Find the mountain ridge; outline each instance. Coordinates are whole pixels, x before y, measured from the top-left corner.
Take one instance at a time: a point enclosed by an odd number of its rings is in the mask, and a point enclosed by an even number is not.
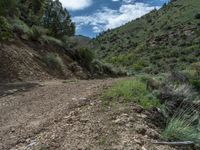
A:
[[[126,24],[118,28],[111,30],[109,30],[103,33],[92,41],[94,45],[99,57],[105,61],[119,67],[124,67],[135,72],[139,71],[143,71],[155,73],[159,71],[165,72],[167,69],[168,71],[173,67],[180,69],[184,68],[191,63],[199,61],[199,40],[200,42],[199,29],[200,21],[198,17],[199,11],[200,1],[196,0],[186,1],[188,0],[174,0],[164,5],[161,9],[152,11],[148,14]],[[178,58],[177,61],[174,59]]]

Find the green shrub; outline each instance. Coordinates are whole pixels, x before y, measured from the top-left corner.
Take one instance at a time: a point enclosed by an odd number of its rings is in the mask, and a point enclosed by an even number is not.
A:
[[[195,19],[200,19],[200,13],[198,13],[195,15]]]
[[[190,69],[188,69],[184,71],[185,73],[188,77],[190,81],[190,82],[194,88],[198,91],[200,91],[200,62],[195,63],[191,64]]]
[[[199,129],[200,123],[199,118],[200,120],[198,113],[194,110],[198,107],[197,106],[189,105],[187,102],[186,104],[182,103],[175,114],[174,115],[169,122],[162,134],[163,138],[174,141],[178,140],[181,141],[192,141],[198,146],[200,146],[200,133]]]
[[[200,91],[200,79],[198,80],[192,80],[191,83],[193,85],[196,90]]]
[[[40,42],[43,43],[56,45],[62,47],[63,47],[63,42],[60,40],[50,36],[44,35],[42,35],[40,39]]]
[[[95,55],[94,51],[90,50],[86,48],[82,48],[77,51],[78,61],[88,69],[90,70],[91,68],[90,69],[92,61],[95,59]]]
[[[62,37],[61,40],[62,41],[65,48],[73,48],[77,46],[78,44],[76,40],[72,37],[70,37],[66,35]]]
[[[129,54],[121,54],[117,56],[113,56],[113,57],[107,59],[107,62],[111,63],[118,66],[129,66],[135,62],[136,62],[138,58],[133,54],[131,53]]]
[[[29,34],[29,38],[32,40],[36,40],[35,41],[42,37],[42,35],[46,35],[48,33],[48,29],[44,29],[43,27],[36,26],[32,26],[30,36]]]
[[[18,2],[17,0],[0,0],[0,16],[6,16],[10,15],[11,16],[15,15],[16,6]]]
[[[147,62],[143,61],[138,61],[134,64],[133,65],[133,69],[136,71],[141,71],[143,69],[145,69],[143,68],[147,66]]]
[[[3,17],[0,17],[0,42],[6,41],[7,40],[12,37],[12,34],[10,24],[9,24],[7,19]]]
[[[198,76],[200,76],[200,62],[195,62],[197,63],[193,63],[191,66],[191,68],[195,70]]]
[[[92,63],[93,72],[100,73],[100,74],[104,74],[104,75],[106,74],[110,76],[123,76],[127,74],[126,70],[122,68],[117,68],[112,65],[108,63],[104,63],[98,60],[94,60]]]
[[[48,53],[45,58],[45,61],[48,67],[52,69],[61,70],[63,69],[64,65],[63,61],[62,60],[58,54],[54,53]]]
[[[20,36],[22,37],[20,38],[26,39],[35,40],[35,41],[43,38],[42,37],[42,36],[47,34],[48,32],[48,30],[43,28],[43,27],[33,25],[31,28],[24,22],[18,19],[14,19],[14,20],[10,22],[14,25],[12,25],[13,31],[19,35]]]
[[[134,80],[121,81],[116,84],[105,92],[102,97],[103,101],[109,104],[111,102],[119,101],[128,102],[135,102],[147,109],[153,107],[159,106],[160,105],[158,100],[146,89],[146,84],[136,79],[132,79]]]
[[[187,122],[183,120],[177,119],[172,119],[168,125],[167,126],[163,133],[163,137],[167,139],[176,140],[182,140],[191,141],[197,138],[198,140],[197,136],[198,137],[200,138],[200,133],[198,133],[196,129],[191,125]]]
[[[18,19],[14,19],[12,22],[11,20],[13,31],[18,34],[21,38],[26,39],[30,38],[29,37],[32,33],[32,31],[28,25],[22,21]]]

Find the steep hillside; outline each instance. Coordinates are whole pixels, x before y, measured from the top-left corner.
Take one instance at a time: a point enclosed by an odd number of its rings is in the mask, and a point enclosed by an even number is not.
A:
[[[154,10],[148,14],[125,25],[113,30],[109,30],[103,33],[94,40],[93,42],[101,59],[107,62],[115,64],[117,66],[123,66],[134,72],[143,71],[153,73],[163,72],[170,69],[174,67],[177,69],[184,69],[188,64],[199,61],[200,57],[200,8],[200,0],[172,0],[168,5],[164,5],[160,10]]]
[[[18,41],[18,43],[14,42],[15,43],[9,43],[9,45],[4,45],[0,51],[0,74],[1,74],[0,78],[0,82],[22,81],[41,80],[47,80],[55,78],[60,78],[64,79],[73,78],[89,78],[90,74],[89,71],[80,66],[76,60],[75,60],[69,55],[65,53],[63,48],[53,45],[47,44],[49,45],[42,45],[39,43],[28,42],[24,43],[24,41]]]
[[[11,0],[1,0],[0,3],[0,72],[0,83],[2,82],[36,80],[56,78],[60,78],[64,79],[69,78],[83,78],[100,77],[107,74],[114,75],[115,71],[109,66],[102,63],[96,59],[95,53],[85,46],[90,40],[89,38],[81,36],[75,36],[75,25],[72,21],[68,12],[58,0],[55,1],[51,0],[17,0],[19,1]]]

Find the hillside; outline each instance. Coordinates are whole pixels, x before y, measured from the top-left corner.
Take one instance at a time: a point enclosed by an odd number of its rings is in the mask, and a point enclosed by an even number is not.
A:
[[[54,78],[68,79],[69,78],[77,78],[86,79],[96,77],[102,77],[107,75],[115,75],[115,71],[109,66],[98,61],[93,51],[84,46],[91,40],[89,38],[81,36],[75,36],[75,25],[72,21],[68,11],[66,10],[58,0],[55,1],[51,0],[37,0],[39,1],[31,0],[21,0],[17,1],[13,0],[1,0],[0,3],[0,72],[0,82],[26,81],[37,80],[46,80]]]
[[[189,64],[199,61],[200,57],[200,44],[199,46],[200,38],[200,9],[199,11],[200,1],[198,0],[172,0],[169,4],[165,5],[159,10],[154,10],[148,14],[142,17],[130,22],[125,25],[115,29],[106,31],[92,41],[95,46],[98,54],[102,60],[111,63],[117,66],[122,66],[128,68],[130,72],[137,72],[144,71],[148,73],[154,73],[164,72],[171,69],[172,67],[178,69],[183,69]]]
[[[76,25],[72,20],[65,3],[58,0],[0,0],[0,150],[74,150],[78,149],[82,150],[127,150],[131,149],[136,150],[200,150],[200,8],[200,0],[172,0],[168,5],[164,5],[160,10],[155,10],[144,16],[115,29],[106,31],[94,39],[75,34]],[[67,2],[77,5],[81,1],[67,0]],[[120,5],[121,1],[112,0],[112,2]],[[100,3],[106,4],[104,0]]]

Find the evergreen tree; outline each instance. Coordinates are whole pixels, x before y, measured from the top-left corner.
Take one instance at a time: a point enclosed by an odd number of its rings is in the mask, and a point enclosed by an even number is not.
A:
[[[61,37],[65,35],[71,36],[74,35],[75,30],[75,26],[72,22],[70,18],[70,16],[67,10],[65,9],[63,9],[62,4],[58,1],[60,0],[51,1],[53,0],[47,0],[46,2],[46,6],[44,15],[42,21],[42,25],[46,28],[47,28],[51,31],[51,35],[55,36],[56,37]]]
[[[20,0],[20,5],[21,19],[25,22],[30,26],[35,25],[39,25],[40,22],[42,18],[44,13],[45,3],[46,0]]]
[[[18,0],[0,0],[0,16],[11,16],[11,17],[17,14],[15,14],[15,13],[17,9]]]

